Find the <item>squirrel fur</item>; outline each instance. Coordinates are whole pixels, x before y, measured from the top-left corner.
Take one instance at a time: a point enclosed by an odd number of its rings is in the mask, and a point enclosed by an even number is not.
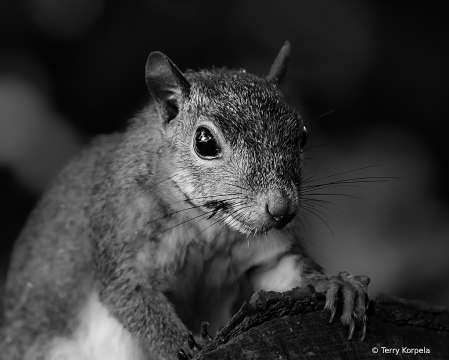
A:
[[[300,206],[303,162],[302,148],[306,135],[303,121],[298,112],[287,104],[278,84],[285,75],[290,47],[287,41],[266,77],[259,77],[242,70],[214,69],[181,73],[171,60],[158,51],[149,55],[146,68],[146,81],[152,97],[147,106],[132,119],[124,131],[96,138],[67,164],[36,207],[16,243],[9,268],[4,302],[5,320],[0,333],[0,352],[3,360],[70,359],[96,360],[103,359],[173,359],[189,333],[199,331],[201,322],[208,321],[213,331],[226,324],[244,300],[259,289],[282,291],[312,283],[310,279],[323,273],[322,269],[308,254],[300,238],[300,224],[296,216]]]

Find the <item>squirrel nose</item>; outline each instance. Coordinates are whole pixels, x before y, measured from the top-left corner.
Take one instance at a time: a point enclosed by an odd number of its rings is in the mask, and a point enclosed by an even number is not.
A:
[[[275,189],[268,192],[266,196],[266,211],[276,223],[275,227],[280,229],[288,223],[294,216],[291,212],[291,202],[287,195],[281,190]]]

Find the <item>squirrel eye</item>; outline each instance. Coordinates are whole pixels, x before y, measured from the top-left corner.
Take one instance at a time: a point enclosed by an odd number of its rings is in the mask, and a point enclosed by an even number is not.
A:
[[[196,129],[194,144],[194,148],[197,155],[203,158],[207,159],[216,158],[221,155],[221,149],[217,141],[210,130],[205,127],[201,126]]]
[[[303,127],[300,142],[300,147],[301,151],[305,146],[307,142],[308,138],[307,128],[304,125]]]

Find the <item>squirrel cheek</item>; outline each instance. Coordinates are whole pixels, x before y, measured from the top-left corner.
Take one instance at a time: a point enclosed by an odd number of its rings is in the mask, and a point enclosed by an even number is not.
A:
[[[190,197],[196,192],[196,187],[194,183],[191,178],[190,173],[188,170],[180,168],[177,172],[176,176],[174,178],[175,181],[184,194]]]
[[[187,195],[189,195],[189,197],[193,194],[194,194],[195,191],[195,187],[189,182],[187,182],[184,187],[184,190]]]

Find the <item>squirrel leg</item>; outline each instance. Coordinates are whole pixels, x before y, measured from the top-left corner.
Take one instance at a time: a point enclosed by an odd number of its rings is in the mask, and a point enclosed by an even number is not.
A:
[[[119,281],[113,283],[100,291],[100,301],[107,306],[109,310],[138,341],[149,351],[158,355],[160,359],[172,359],[188,334],[188,330],[179,318],[171,304],[163,293],[145,288],[140,285],[130,287],[131,281],[122,277]]]

